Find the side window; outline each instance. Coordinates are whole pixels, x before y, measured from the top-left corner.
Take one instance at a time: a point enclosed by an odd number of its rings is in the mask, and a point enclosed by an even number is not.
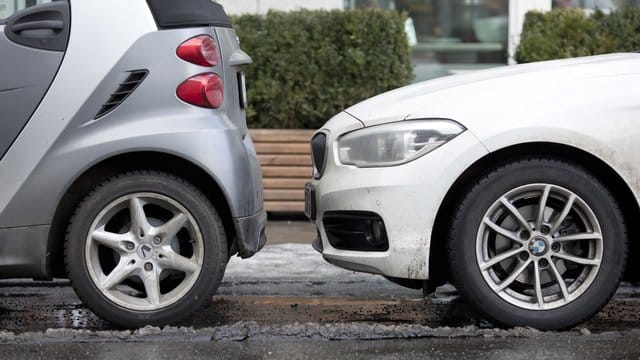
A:
[[[0,20],[6,19],[12,15],[16,12],[29,7],[39,4],[51,2],[53,0],[0,0]]]

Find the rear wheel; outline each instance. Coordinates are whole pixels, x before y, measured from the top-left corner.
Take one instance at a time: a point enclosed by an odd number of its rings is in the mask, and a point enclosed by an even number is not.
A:
[[[189,183],[167,174],[154,172],[133,172],[118,176],[99,186],[79,205],[69,227],[65,247],[65,261],[72,286],[82,301],[99,316],[115,324],[126,327],[137,327],[147,325],[163,325],[177,322],[208,303],[216,290],[223,275],[227,257],[226,239],[222,223],[214,208],[203,194]]]
[[[610,193],[597,179],[578,166],[549,159],[532,159],[510,163],[500,167],[489,173],[473,186],[459,206],[453,224],[449,241],[449,254],[452,277],[461,294],[487,317],[506,326],[531,326],[542,329],[560,329],[573,326],[592,316],[604,306],[616,290],[624,267],[626,252],[626,235],[621,213]]]

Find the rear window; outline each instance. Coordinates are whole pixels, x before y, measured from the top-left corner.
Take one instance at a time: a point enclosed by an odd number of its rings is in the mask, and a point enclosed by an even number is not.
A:
[[[0,0],[0,19],[5,19],[9,17],[18,11],[40,4],[47,3],[51,2],[53,0]]]

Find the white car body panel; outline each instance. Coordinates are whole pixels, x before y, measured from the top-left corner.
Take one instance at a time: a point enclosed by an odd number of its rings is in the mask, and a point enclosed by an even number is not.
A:
[[[333,148],[322,179],[311,181],[317,188],[317,225],[321,232],[324,258],[342,267],[408,279],[427,279],[433,226],[440,205],[453,184],[466,169],[489,153],[517,144],[539,142],[564,144],[583,150],[601,159],[615,170],[629,186],[638,201],[640,192],[640,142],[634,142],[640,135],[637,115],[640,109],[637,92],[640,87],[640,54],[615,54],[530,64],[448,77],[409,86],[379,95],[344,111],[368,127],[402,120],[440,118],[455,120],[469,130],[447,144],[416,160],[393,168],[358,168],[341,165]],[[389,238],[389,250],[382,253],[338,250],[331,247],[322,228],[322,214],[328,210],[359,210],[376,212],[384,219]],[[328,138],[329,147],[335,146],[335,139],[356,127],[354,119],[346,120],[347,115],[343,113],[327,123],[323,131],[331,132]]]

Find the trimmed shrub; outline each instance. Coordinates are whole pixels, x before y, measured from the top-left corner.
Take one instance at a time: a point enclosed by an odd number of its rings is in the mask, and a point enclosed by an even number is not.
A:
[[[583,56],[603,54],[617,52],[636,51],[640,50],[640,9],[635,7],[628,7],[606,15],[599,11],[587,16],[582,9],[556,9],[546,13],[530,12],[526,15],[520,43],[515,56],[516,61],[520,63]]]
[[[408,84],[412,77],[410,50],[404,28],[405,17],[399,13],[375,10],[353,11],[315,11],[304,10],[292,12],[269,12],[266,16],[246,15],[234,18],[235,26],[243,48],[254,60],[253,64],[245,68],[250,106],[247,112],[249,126],[255,128],[318,128],[329,118],[345,108],[362,100],[382,92]]]

